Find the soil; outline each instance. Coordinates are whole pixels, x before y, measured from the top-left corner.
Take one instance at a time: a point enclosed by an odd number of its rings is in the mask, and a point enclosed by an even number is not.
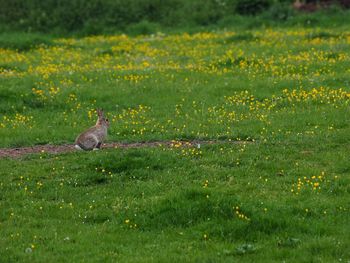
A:
[[[63,145],[37,145],[28,147],[8,148],[0,148],[0,158],[7,158],[5,157],[13,158],[17,158],[27,154],[44,153],[56,154],[77,151],[72,144],[65,144]],[[153,147],[158,147],[162,146],[166,147],[170,147],[175,145],[175,147],[185,147],[196,146],[200,144],[210,144],[223,143],[223,141],[201,141],[197,140],[195,141],[164,141],[146,142],[128,143],[114,142],[110,143],[106,143],[102,145],[102,151],[104,147],[105,148],[130,148]],[[230,143],[244,143],[242,142],[236,141]]]

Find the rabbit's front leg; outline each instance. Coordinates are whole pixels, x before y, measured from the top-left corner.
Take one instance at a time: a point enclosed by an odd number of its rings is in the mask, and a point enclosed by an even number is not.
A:
[[[96,146],[95,146],[93,150],[96,151],[96,150],[100,150],[102,143],[103,142],[98,142]]]
[[[98,143],[95,148],[96,148],[100,149],[102,144],[102,142],[98,142]]]

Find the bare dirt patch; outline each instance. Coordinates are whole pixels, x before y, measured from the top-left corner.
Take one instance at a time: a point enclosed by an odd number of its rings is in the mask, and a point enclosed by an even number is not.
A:
[[[222,143],[226,142],[233,143],[250,143],[247,141],[212,141],[206,140],[208,141],[193,140],[195,141],[163,141],[147,142],[125,143],[117,142],[107,143],[103,144],[102,149],[105,148],[131,148],[154,147],[162,147],[160,146],[169,147],[191,147],[195,146],[199,147],[201,145]],[[27,147],[7,148],[0,148],[0,158],[4,158],[6,157],[13,158],[17,158],[27,154],[44,153],[56,154],[77,151],[72,144],[65,144],[63,145],[39,145]]]

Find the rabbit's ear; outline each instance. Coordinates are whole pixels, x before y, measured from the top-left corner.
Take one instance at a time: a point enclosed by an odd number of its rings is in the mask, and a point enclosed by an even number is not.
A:
[[[103,118],[103,110],[101,109],[96,109],[97,113],[99,118]]]

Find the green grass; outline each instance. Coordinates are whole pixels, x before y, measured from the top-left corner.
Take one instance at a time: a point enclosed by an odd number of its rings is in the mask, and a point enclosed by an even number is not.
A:
[[[350,93],[349,84],[349,30],[339,29],[293,27],[238,31],[223,31],[194,34],[163,35],[130,37],[115,36],[63,39],[50,38],[50,45],[29,44],[23,49],[4,46],[0,50],[0,147],[72,143],[77,135],[95,122],[94,108],[102,106],[110,119],[109,140],[131,142],[188,139],[218,140],[218,144],[185,147],[175,140],[172,147],[128,149],[107,149],[97,152],[78,152],[55,155],[45,153],[28,155],[17,159],[0,159],[0,262],[175,262],[346,262],[350,260],[349,194],[350,190],[348,143],[350,139],[349,110]],[[13,42],[24,42],[21,36]]]
[[[0,48],[5,49],[12,49],[20,51],[27,51],[33,48],[35,48],[41,45],[42,46],[48,46],[52,45],[51,38],[51,37],[42,34],[34,33],[19,33],[21,32],[13,33],[5,32],[0,35]]]
[[[183,157],[179,149],[153,149],[107,150],[96,153],[75,153],[56,156],[44,154],[28,157],[22,160],[1,160],[1,197],[2,203],[1,216],[2,228],[0,257],[6,261],[17,261],[44,262],[48,260],[61,261],[153,261],[179,260],[184,261],[208,261],[222,262],[236,260],[245,262],[290,260],[299,262],[347,260],[350,256],[347,248],[350,240],[348,224],[349,212],[348,202],[349,184],[346,145],[335,147],[324,154],[324,147],[312,139],[307,143],[283,144],[273,145],[269,143],[250,143],[245,146],[225,144],[202,147],[202,157]],[[325,170],[325,180],[317,191],[305,185],[298,195],[291,193],[292,184],[297,182],[298,177],[319,175]],[[246,215],[249,220],[239,218],[236,214],[237,206],[239,213]],[[24,251],[34,245],[31,254]]]

